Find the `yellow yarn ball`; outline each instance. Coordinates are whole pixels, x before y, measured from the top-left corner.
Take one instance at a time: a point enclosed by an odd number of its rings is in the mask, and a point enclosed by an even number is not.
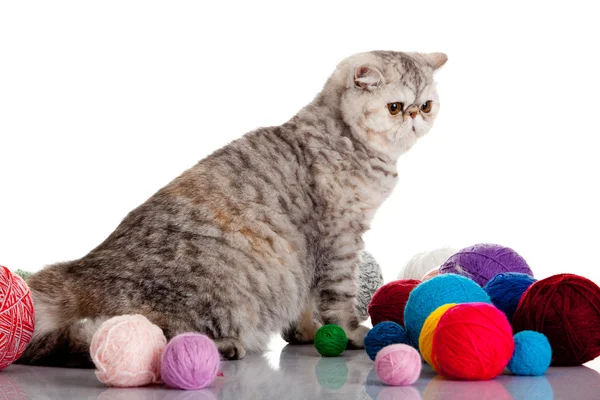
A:
[[[444,305],[440,306],[429,315],[424,324],[419,337],[419,349],[424,360],[431,366],[433,366],[432,361],[432,347],[434,332],[438,324],[440,319],[445,312],[456,305],[455,303],[449,303]]]

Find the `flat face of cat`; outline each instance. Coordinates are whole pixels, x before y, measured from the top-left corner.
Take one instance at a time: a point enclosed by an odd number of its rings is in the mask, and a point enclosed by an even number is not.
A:
[[[343,86],[340,102],[339,106],[344,120],[351,128],[354,134],[376,150],[394,158],[407,151],[416,141],[430,130],[438,113],[440,105],[433,77],[435,71],[447,61],[447,56],[442,53],[406,53],[386,51],[376,51],[354,55],[343,61],[338,67],[331,82]]]

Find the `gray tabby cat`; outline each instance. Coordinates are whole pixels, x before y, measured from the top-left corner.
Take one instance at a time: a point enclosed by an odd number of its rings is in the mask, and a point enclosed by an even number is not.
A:
[[[105,241],[81,259],[49,266],[27,279],[34,298],[36,321],[34,337],[20,363],[65,366],[90,366],[88,350],[91,336],[101,322],[115,315],[141,313],[163,329],[167,339],[186,331],[202,332],[213,338],[225,359],[240,359],[249,351],[262,350],[273,333],[284,331],[287,339],[296,343],[311,342],[319,325],[312,317],[315,309],[322,323],[337,323],[347,332],[350,347],[361,347],[368,329],[360,324],[355,310],[357,287],[357,253],[364,248],[362,238],[379,206],[390,194],[397,181],[396,163],[399,156],[430,130],[440,107],[432,74],[448,60],[443,53],[428,54],[377,51],[353,55],[341,62],[315,99],[284,125],[258,129],[227,145],[182,174],[130,213]]]

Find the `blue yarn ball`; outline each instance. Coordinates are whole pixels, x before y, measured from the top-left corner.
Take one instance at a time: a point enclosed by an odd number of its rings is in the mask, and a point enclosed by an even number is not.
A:
[[[533,331],[522,331],[514,335],[515,348],[513,356],[508,365],[508,369],[513,373],[517,375],[530,376],[540,376],[544,374],[550,365],[552,357],[552,350],[549,342],[546,336],[541,333]]]
[[[494,276],[486,285],[484,289],[489,296],[493,304],[499,309],[504,312],[508,319],[511,322],[520,300],[525,291],[537,280],[527,274],[510,272],[511,273],[501,273]]]
[[[407,344],[408,340],[405,330],[401,325],[391,321],[385,321],[376,325],[372,328],[364,339],[364,347],[370,359],[374,361],[378,351],[389,345],[398,343]]]
[[[450,303],[470,303],[474,302],[491,303],[490,299],[486,292],[479,285],[469,278],[454,274],[444,274],[433,278],[420,284],[411,292],[407,303],[405,307],[404,319],[404,323],[410,344],[414,347],[418,349],[419,336],[425,321],[430,314],[442,305]]]

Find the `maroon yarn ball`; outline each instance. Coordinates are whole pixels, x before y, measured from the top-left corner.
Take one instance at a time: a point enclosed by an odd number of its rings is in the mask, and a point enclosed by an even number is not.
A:
[[[440,268],[440,274],[452,273],[464,276],[473,280],[483,288],[496,274],[511,272],[523,273],[533,277],[533,272],[523,258],[517,252],[510,248],[494,244],[482,243],[461,250],[449,258]]]
[[[384,321],[392,321],[404,326],[404,309],[409,297],[410,293],[421,281],[413,279],[401,279],[386,284],[379,288],[373,296],[368,307],[368,314],[370,315],[373,326]]]
[[[531,330],[543,333],[548,339],[552,348],[552,365],[559,366],[577,366],[592,360],[600,355],[600,287],[586,278],[571,274],[559,274],[539,281],[530,286],[521,299],[513,318],[513,326],[515,333],[524,330]]]

